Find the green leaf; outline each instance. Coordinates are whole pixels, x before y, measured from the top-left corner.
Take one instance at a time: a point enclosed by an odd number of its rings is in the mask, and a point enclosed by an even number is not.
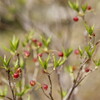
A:
[[[50,58],[50,54],[49,54],[46,60],[47,64],[49,62]]]
[[[85,27],[89,35],[92,35],[94,30],[94,25],[92,26],[90,26],[85,23]]]
[[[91,47],[91,45],[87,45],[89,46],[85,47],[85,50],[89,57],[90,58],[91,58],[94,52],[96,47],[94,46],[95,47]]]
[[[7,95],[8,89],[9,88],[5,87],[3,93],[5,95]]]
[[[9,49],[10,53],[14,54],[17,50],[19,45],[19,39],[15,38],[15,35],[12,40],[10,42],[10,51]]]
[[[43,36],[41,36],[42,44],[43,42],[44,46],[48,48],[50,43],[51,43],[51,37],[47,38]]]
[[[81,48],[80,45],[78,49],[79,51],[81,56],[83,56],[84,52]]]
[[[70,73],[74,73],[73,72],[72,66],[68,66],[66,67],[68,72]]]
[[[4,69],[5,67],[6,69],[9,65],[11,60],[11,56],[7,61],[7,58],[5,54],[3,59],[1,56],[0,59],[2,61]]]
[[[20,66],[23,70],[25,66],[25,64],[24,59],[21,57],[20,58]]]
[[[74,3],[75,2],[68,1],[68,3],[70,7],[78,12],[79,12],[79,6],[78,2]]]
[[[54,67],[56,68],[60,65],[59,64],[55,56],[53,56],[54,63]]]
[[[96,61],[95,59],[94,62],[96,66],[100,66],[100,58],[99,60]]]
[[[16,94],[18,96],[22,96],[28,92],[31,88],[32,87],[26,86],[25,87],[21,92]]]
[[[87,9],[88,4],[83,4],[85,5],[81,5],[83,6],[81,7],[83,12],[85,12]]]
[[[44,68],[44,63],[41,58],[42,57],[39,57],[39,61],[42,67]]]
[[[3,98],[7,95],[8,89],[7,87],[4,87],[3,91],[1,88],[0,91],[0,98]]]
[[[69,49],[64,50],[63,48],[63,52],[65,57],[69,57],[70,55],[73,51],[73,49],[69,48],[71,49]]]
[[[59,66],[63,65],[67,59],[68,58],[64,58],[59,64]]]
[[[62,95],[64,98],[67,94],[67,92],[65,91],[64,92],[63,90]]]
[[[18,65],[19,62],[18,59],[14,62],[14,66],[16,70],[19,66]]]
[[[45,60],[44,62],[44,67],[43,65],[44,69],[47,69],[48,64]]]
[[[51,37],[49,37],[46,42],[46,47],[48,47],[51,41]]]

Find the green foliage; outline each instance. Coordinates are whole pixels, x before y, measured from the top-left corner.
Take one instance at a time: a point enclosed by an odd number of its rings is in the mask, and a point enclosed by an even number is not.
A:
[[[23,48],[24,47],[30,42],[31,42],[32,38],[33,38],[34,32],[32,31],[27,35],[26,34],[25,39],[22,43]]]
[[[69,48],[71,49],[67,49],[65,50],[63,49],[64,56],[66,57],[66,58],[70,56],[70,55],[73,51],[73,49]]]
[[[28,92],[30,92],[28,91],[32,88],[29,86],[25,86],[25,87],[20,93],[16,93],[17,96],[22,96]]]
[[[26,0],[17,0],[20,5],[25,5],[26,4]]]
[[[66,67],[68,72],[71,73],[73,73],[73,69],[72,66],[68,66]]]
[[[95,59],[94,62],[97,67],[100,66],[100,58],[99,60],[96,61]]]
[[[85,27],[89,35],[92,35],[94,30],[94,24],[93,26],[89,26],[89,25],[85,23]]]
[[[62,91],[62,96],[65,97],[67,95],[67,91]]]
[[[15,35],[12,40],[11,42],[10,40],[10,51],[13,53],[15,53],[18,48],[19,44],[19,39],[15,38]]]
[[[0,97],[3,98],[7,95],[8,89],[6,86],[4,89],[0,89]]]
[[[89,58],[91,58],[95,50],[95,46],[93,47],[90,46],[92,45],[87,45],[89,46],[85,47],[85,50]]]
[[[87,9],[88,4],[83,4],[85,5],[81,5],[83,6],[81,7],[83,12],[85,13]]]
[[[64,64],[67,58],[64,57],[62,60],[60,57],[58,61],[55,56],[53,56],[54,66],[54,68],[56,68]]]
[[[43,36],[41,36],[41,39],[45,47],[48,48],[51,42],[51,37],[47,38]]]
[[[75,2],[68,1],[69,6],[76,11],[79,12],[79,6],[78,2],[74,3]]]
[[[50,55],[47,56],[49,57],[45,58],[47,59],[43,61],[41,58],[42,57],[39,57],[39,61],[41,65],[44,69],[47,69],[50,58]]]
[[[19,46],[19,39],[14,36],[12,40],[10,42],[10,48],[6,48],[5,46],[3,47],[4,49],[12,54],[15,54]]]
[[[6,69],[7,71],[8,69],[8,67],[10,63],[11,59],[11,56],[8,60],[6,56],[3,57],[5,58],[0,57],[1,62],[2,60],[3,66],[2,68]]]
[[[83,56],[84,52],[81,48],[80,45],[78,49],[79,51],[81,56]]]
[[[23,69],[25,65],[25,63],[22,57],[21,57],[15,61],[14,64],[14,69],[16,69],[20,67]]]
[[[21,56],[19,62],[20,62],[20,66],[23,70],[25,66],[25,61],[24,60]]]

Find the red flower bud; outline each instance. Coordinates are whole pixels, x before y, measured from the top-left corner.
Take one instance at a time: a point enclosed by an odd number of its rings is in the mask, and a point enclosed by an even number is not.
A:
[[[36,81],[32,80],[31,79],[30,84],[31,86],[35,86],[36,85]]]
[[[37,62],[39,60],[37,58],[33,58],[33,62]]]
[[[31,40],[35,43],[37,43],[39,41],[36,39]]]
[[[78,17],[74,17],[73,19],[76,23],[79,19]]]
[[[47,84],[43,84],[42,88],[45,90],[49,89],[48,88],[48,85]]]
[[[89,72],[90,70],[90,68],[85,68],[85,72]]]
[[[40,47],[43,45],[41,44],[43,43],[39,42],[36,44]]]
[[[80,55],[80,52],[77,48],[74,52],[74,54],[78,55],[79,53]]]
[[[59,57],[63,57],[64,56],[63,52],[59,52],[58,55]]]
[[[88,5],[87,10],[91,10],[92,8],[93,7],[89,6]]]
[[[44,54],[40,53],[39,52],[38,57],[42,57],[43,55]]]
[[[31,56],[30,55],[30,52],[28,51],[24,51],[24,55],[27,57]]]
[[[19,73],[14,73],[13,77],[15,78],[19,78]]]
[[[95,37],[95,33],[91,34]]]

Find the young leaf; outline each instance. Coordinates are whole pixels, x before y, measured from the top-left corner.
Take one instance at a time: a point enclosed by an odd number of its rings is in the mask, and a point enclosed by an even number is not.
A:
[[[20,66],[23,70],[25,66],[25,64],[24,60],[21,56],[20,58],[20,62],[19,60],[20,64]]]
[[[94,25],[92,26],[90,26],[85,23],[85,27],[89,35],[92,35],[94,30]]]
[[[64,92],[63,90],[62,95],[64,98],[67,94],[67,92],[65,91]]]
[[[78,2],[74,3],[75,2],[68,1],[68,3],[70,7],[78,12],[79,12],[79,6]]]
[[[17,96],[22,96],[28,92],[31,88],[32,87],[26,86],[25,87],[20,93],[16,93]]]
[[[41,58],[42,57],[39,57],[39,61],[42,67],[44,68],[44,63]]]
[[[59,66],[63,65],[67,59],[68,58],[64,58],[59,64]]]
[[[95,59],[94,62],[96,66],[100,66],[100,58],[99,60],[96,61]]]
[[[72,66],[68,66],[66,67],[68,72],[71,73],[73,72]]]
[[[64,50],[63,48],[64,55],[65,57],[69,57],[70,55],[73,51],[73,49],[69,48],[71,49],[69,49]]]
[[[79,50],[81,56],[83,56],[84,51],[82,50],[80,46],[79,46],[78,50]]]
[[[83,12],[85,12],[87,10],[87,6],[89,5],[85,4],[83,6],[82,4],[82,8],[81,6]]]

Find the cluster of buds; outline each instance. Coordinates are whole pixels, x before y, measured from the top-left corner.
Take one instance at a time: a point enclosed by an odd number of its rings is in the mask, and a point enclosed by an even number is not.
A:
[[[32,42],[36,45],[40,47],[42,47],[42,43],[37,40],[38,39],[33,39]]]
[[[73,21],[78,22],[79,21],[79,17],[77,16],[73,18]],[[87,10],[91,11],[90,10],[93,8],[91,6],[87,6]]]

